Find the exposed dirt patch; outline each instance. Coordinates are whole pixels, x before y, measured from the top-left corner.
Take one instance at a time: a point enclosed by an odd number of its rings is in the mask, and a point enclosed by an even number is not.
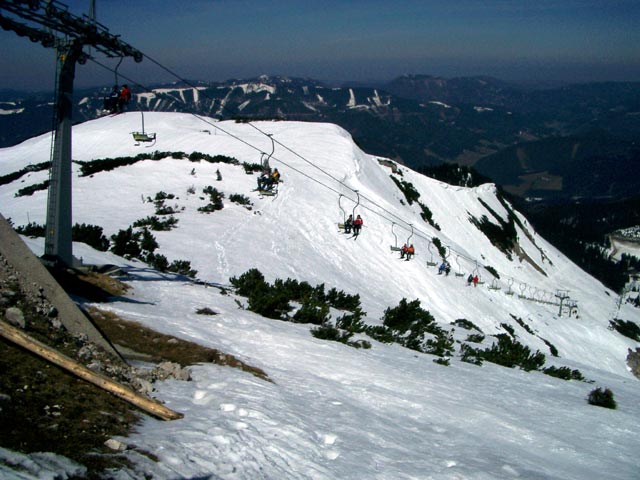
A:
[[[129,404],[106,392],[87,383],[5,340],[0,341],[0,446],[25,453],[48,451],[63,455],[87,467],[87,477],[92,478],[107,468],[119,467],[126,464],[126,459],[104,446],[105,441],[114,436],[126,436],[140,419],[140,414]],[[19,309],[23,316],[25,324],[24,331],[30,336],[54,348],[69,357],[79,359],[82,351],[87,352],[87,344],[84,339],[70,335],[55,318],[46,314],[47,306],[42,299],[36,301],[22,291],[16,277],[4,261],[0,261],[0,311],[4,315],[8,308]],[[109,361],[106,352],[99,352],[101,365],[106,365]],[[116,358],[113,365],[120,363]],[[98,360],[93,356],[90,361]]]
[[[271,381],[265,372],[255,367],[249,366],[231,355],[168,335],[162,334],[136,323],[122,319],[112,312],[92,307],[88,309],[88,313],[96,324],[114,344],[125,347],[132,351],[147,355],[157,361],[169,361],[178,363],[183,366],[199,363],[212,363],[237,368],[254,375],[264,380]]]
[[[67,293],[85,298],[91,301],[100,302],[106,301],[113,297],[121,296],[126,294],[130,287],[122,282],[108,275],[92,272],[85,273],[77,270],[59,269],[55,269],[50,272]]]
[[[87,468],[85,478],[104,478],[107,470],[129,466],[126,456],[105,446],[106,441],[115,437],[127,437],[144,415],[128,403],[103,390],[80,379],[4,339],[0,339],[0,446],[27,454],[35,452],[52,452],[70,458]],[[0,318],[19,312],[19,325],[13,323],[28,335],[92,369],[132,389],[141,391],[140,385],[161,377],[137,377],[136,371],[83,337],[71,335],[58,320],[56,311],[44,296],[27,292],[21,286],[21,281],[6,259],[0,255]],[[111,341],[159,361],[166,360],[182,365],[209,362],[241,369],[270,382],[265,373],[221,352],[153,331],[133,322],[122,320],[112,313],[93,308],[91,312],[93,319]],[[128,287],[115,279],[102,274],[87,274],[69,270],[54,273],[72,294],[101,301],[125,294]],[[125,446],[153,459],[153,454],[139,450],[133,445]]]

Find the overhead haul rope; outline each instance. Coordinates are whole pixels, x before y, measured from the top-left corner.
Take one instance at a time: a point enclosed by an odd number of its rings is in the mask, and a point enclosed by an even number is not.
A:
[[[407,225],[411,228],[412,234],[429,243],[434,240],[425,233],[414,228],[411,223],[365,196],[361,194],[338,178],[315,164],[302,155],[281,142],[251,122],[244,123],[271,139],[280,146],[292,154],[324,174],[342,186],[358,195],[360,200],[364,200],[396,219]],[[243,139],[201,116],[193,112],[187,112],[197,119],[207,124],[244,144],[260,153],[266,153],[260,148]],[[280,159],[275,156],[271,156],[272,159],[303,176],[337,194],[356,202],[357,200],[346,196],[334,188]],[[148,55],[143,54],[147,59],[180,81],[194,89],[199,89],[196,85],[183,78]],[[478,265],[477,260],[467,256],[463,253],[446,246],[449,250],[464,259],[486,270],[483,264]],[[360,208],[364,209],[393,224],[395,221],[366,205],[360,204]],[[121,74],[120,76],[146,92],[153,93],[153,89],[147,87]],[[114,70],[92,58],[90,60],[102,67],[113,72]],[[184,100],[171,96],[174,101],[187,105]],[[518,281],[518,279],[504,274],[502,277],[509,280]],[[217,100],[200,91],[201,95],[215,102]],[[221,103],[221,109],[226,110],[228,114],[232,115],[225,105]],[[542,288],[542,292],[553,293]],[[402,227],[409,232],[409,228]]]

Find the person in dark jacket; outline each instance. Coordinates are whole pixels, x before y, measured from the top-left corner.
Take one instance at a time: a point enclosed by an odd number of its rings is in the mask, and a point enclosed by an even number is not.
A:
[[[344,230],[346,234],[350,234],[353,227],[353,215],[350,214],[344,224]]]
[[[119,89],[116,84],[112,89],[111,93],[108,96],[104,97],[104,110],[106,110],[112,114],[118,111],[118,102],[120,94]]]

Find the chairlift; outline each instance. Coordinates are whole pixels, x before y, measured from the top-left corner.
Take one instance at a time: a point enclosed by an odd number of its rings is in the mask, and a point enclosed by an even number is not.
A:
[[[115,81],[114,85],[119,86],[119,83],[118,70],[124,58],[125,57],[121,56],[119,61],[116,66],[114,70],[115,77]]]
[[[473,275],[478,277],[478,284],[482,285],[485,283],[482,279],[482,276],[480,272],[479,267],[477,260],[475,262],[475,267],[473,270]]]
[[[156,140],[156,133],[146,133],[144,127],[144,114],[141,110],[142,122],[142,130],[139,132],[131,132],[133,139],[137,142],[152,142],[150,146],[154,144]],[[139,146],[139,143],[135,144]]]
[[[462,271],[461,266],[459,261],[460,255],[456,255],[456,263],[458,267],[458,271],[454,273],[456,277],[463,277],[464,275],[464,273]]]
[[[505,292],[506,295],[513,295],[514,293],[513,289],[512,291],[512,286],[514,282],[514,280],[513,278],[509,278],[508,283],[508,291]]]
[[[494,280],[493,278],[491,284],[488,288],[491,290],[496,290],[494,291],[501,290],[501,288],[498,283],[498,281],[495,277]]]
[[[542,291],[537,287],[535,287],[532,297],[534,301],[538,301],[538,303],[541,299],[541,295]]]
[[[357,196],[357,201],[352,211],[352,214],[355,221],[356,215],[356,208],[359,206],[360,202],[360,198],[358,190],[354,190]]]
[[[430,259],[426,262],[427,264],[427,266],[437,266],[437,263],[433,261],[433,253],[431,247],[433,242],[429,241],[428,246],[429,256],[430,254]]]
[[[273,139],[273,134],[265,134],[268,136],[272,143],[272,151],[268,155],[264,152],[261,152],[261,160],[260,160],[262,167],[264,171],[269,171],[270,173],[270,168],[269,161],[273,154],[275,150],[275,143]],[[266,159],[264,158],[265,156],[266,154]]]
[[[259,196],[262,197],[266,196],[270,197],[274,197],[278,195],[278,183],[275,183],[269,190],[265,190],[259,191]]]
[[[401,251],[401,249],[402,248],[398,247],[397,240],[397,236],[394,230],[395,222],[392,222],[392,226],[391,226],[393,237],[394,235],[394,245],[390,246],[390,248],[392,252],[397,251]]]
[[[517,296],[521,299],[525,299],[526,297],[525,293],[528,287],[527,283],[523,282],[521,282],[519,287],[520,291],[520,294]]]
[[[409,225],[411,229],[411,233],[407,239],[406,244],[409,245],[410,245],[410,241],[414,234],[414,231],[413,226],[414,225],[410,224]]]
[[[342,223],[338,223],[338,227],[340,230],[344,230],[346,221],[346,212],[344,208],[343,208],[341,204],[341,200],[344,195],[340,194],[338,199],[339,209],[342,211],[343,221]]]

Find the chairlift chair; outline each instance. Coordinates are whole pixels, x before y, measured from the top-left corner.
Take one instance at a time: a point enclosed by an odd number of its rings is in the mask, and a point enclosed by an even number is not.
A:
[[[457,277],[463,277],[464,275],[464,274],[461,269],[461,266],[459,260],[460,255],[456,255],[456,263],[458,267],[458,271],[453,274]]]
[[[512,290],[512,286],[514,282],[514,279],[510,278],[508,281],[508,291],[505,292],[506,295],[514,295],[514,291]]]
[[[527,283],[523,282],[521,282],[519,287],[520,291],[520,293],[518,296],[518,298],[522,299],[526,299],[526,297],[525,293],[528,287]]]
[[[355,206],[353,207],[352,214],[354,221],[356,218],[356,210],[360,203],[360,196],[358,190],[354,190],[357,196],[357,201]]]
[[[431,249],[432,244],[431,240],[428,245],[428,249],[430,257],[430,260],[427,261],[427,266],[437,266],[437,263],[433,261],[433,253]]]
[[[482,280],[482,276],[480,272],[479,267],[477,260],[475,262],[475,269],[474,267],[472,274],[475,276],[473,277],[478,276],[478,283],[479,285],[483,285],[486,283]]]
[[[259,191],[259,195],[264,196],[274,197],[278,195],[278,183],[274,183],[272,187],[270,189],[266,190],[261,190]]]
[[[137,142],[151,142],[155,143],[156,139],[156,133],[146,133],[144,127],[144,115],[141,110],[142,122],[142,130],[139,132],[131,132],[133,139]]]
[[[390,246],[390,249],[392,252],[397,251],[401,251],[401,247],[398,247],[397,240],[397,236],[395,233],[394,228],[395,224],[396,223],[392,222],[392,228],[391,226],[393,237],[394,235],[394,245]]]
[[[275,150],[275,143],[273,139],[273,134],[266,134],[269,138],[271,140],[272,146],[272,151],[268,155],[264,152],[261,152],[261,164],[263,168],[263,170],[270,170],[270,168],[269,161],[273,154]],[[266,159],[264,158],[265,156],[266,154]]]
[[[344,195],[340,193],[338,201],[339,205],[339,209],[341,210],[343,218],[343,222],[342,223],[338,223],[338,228],[344,232],[346,220],[346,212],[342,206],[341,204],[341,200]]]

